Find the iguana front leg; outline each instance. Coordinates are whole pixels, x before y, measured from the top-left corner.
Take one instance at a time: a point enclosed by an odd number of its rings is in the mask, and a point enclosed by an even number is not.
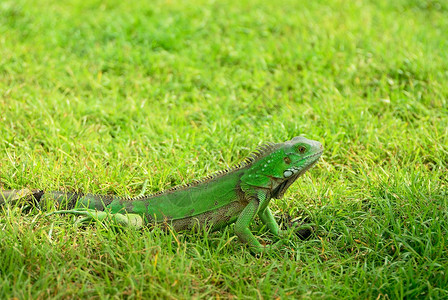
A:
[[[252,198],[248,204],[243,210],[240,214],[235,224],[235,233],[243,243],[247,243],[252,251],[256,252],[260,252],[264,249],[249,229],[249,225],[252,221],[258,210],[259,206],[259,202],[257,198]]]
[[[239,216],[236,222],[235,227],[235,233],[239,238],[243,242],[247,243],[252,251],[256,253],[267,252],[276,248],[281,244],[281,241],[273,245],[266,246],[262,246],[252,233],[249,228],[249,226],[255,216],[259,211],[259,209],[264,207],[263,212],[264,212],[263,216],[264,220],[270,220],[267,222],[263,221],[274,234],[278,235],[279,228],[272,215],[268,209],[266,201],[269,201],[264,193],[259,192],[257,197],[252,198],[248,205],[244,209]]]
[[[258,214],[263,224],[265,224],[268,229],[269,230],[276,236],[280,236],[282,232],[279,228],[279,226],[275,220],[275,219],[269,207],[266,207],[263,211],[259,211]]]
[[[284,236],[287,231],[281,230],[280,229],[271,211],[268,206],[270,200],[267,196],[265,192],[261,191],[258,192],[258,197],[260,200],[260,208],[258,212],[258,216],[259,216],[263,224],[265,224],[269,231],[271,231],[275,236],[279,237]]]
[[[280,238],[287,238],[292,232],[296,232],[298,226],[294,226],[285,230],[281,230],[268,206],[263,211],[259,211],[258,214],[263,224],[265,224],[269,231],[277,237]]]

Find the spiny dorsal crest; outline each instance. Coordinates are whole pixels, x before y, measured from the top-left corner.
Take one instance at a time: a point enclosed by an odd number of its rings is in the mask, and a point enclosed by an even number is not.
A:
[[[252,163],[259,158],[264,156],[269,153],[276,148],[275,145],[277,145],[277,144],[270,142],[259,146],[256,150],[249,154],[245,159],[242,164],[245,163],[244,167]]]
[[[220,170],[205,177],[198,179],[186,184],[183,184],[164,190],[148,195],[139,196],[137,197],[131,198],[128,200],[138,200],[155,197],[163,194],[172,192],[196,186],[202,183],[207,182],[222,176],[230,172],[238,170],[251,165],[253,163],[259,159],[271,153],[272,151],[277,149],[280,144],[269,142],[258,147],[251,153],[241,162],[229,168],[222,170]]]

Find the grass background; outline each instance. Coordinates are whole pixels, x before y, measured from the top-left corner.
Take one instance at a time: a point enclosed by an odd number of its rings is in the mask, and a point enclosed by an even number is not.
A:
[[[326,150],[320,163],[290,188],[284,199],[272,201],[271,207],[279,214],[287,213],[314,225],[315,232],[307,242],[292,238],[289,245],[271,257],[254,258],[234,237],[232,227],[220,232],[166,234],[158,230],[128,230],[117,232],[102,224],[76,229],[70,216],[45,216],[36,209],[25,213],[16,207],[0,208],[0,299],[9,298],[191,298],[352,298],[357,299],[448,298],[448,252],[447,245],[448,213],[447,171],[448,159],[448,6],[445,1],[419,0],[375,1],[259,1],[190,1],[4,0],[0,2],[0,189],[30,188],[128,195],[139,195],[147,180],[149,193],[198,178],[238,162],[261,142],[279,142],[300,135],[323,142]],[[271,237],[258,233],[266,241]]]

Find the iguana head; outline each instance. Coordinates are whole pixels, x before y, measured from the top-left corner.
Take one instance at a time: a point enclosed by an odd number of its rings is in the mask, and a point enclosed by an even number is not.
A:
[[[263,146],[260,150],[250,157],[253,161],[247,172],[241,179],[242,187],[262,188],[269,189],[272,198],[281,198],[287,189],[298,177],[304,173],[315,164],[323,152],[323,147],[321,143],[301,137],[296,137],[283,143],[273,144]]]
[[[275,170],[275,178],[283,178],[280,180],[276,182],[280,182],[274,189],[271,195],[274,198],[281,198],[291,184],[299,177],[315,164],[323,152],[323,147],[321,143],[301,137],[296,137],[291,140],[284,143],[281,147],[280,154],[283,154],[283,165],[279,162]],[[277,161],[281,160],[277,157]]]

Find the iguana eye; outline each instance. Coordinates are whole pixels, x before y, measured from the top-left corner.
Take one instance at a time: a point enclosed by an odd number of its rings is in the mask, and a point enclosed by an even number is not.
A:
[[[299,146],[297,149],[298,152],[302,154],[306,152],[306,148],[303,146]]]
[[[284,157],[284,161],[286,164],[290,164],[291,163],[291,159],[288,157]]]

